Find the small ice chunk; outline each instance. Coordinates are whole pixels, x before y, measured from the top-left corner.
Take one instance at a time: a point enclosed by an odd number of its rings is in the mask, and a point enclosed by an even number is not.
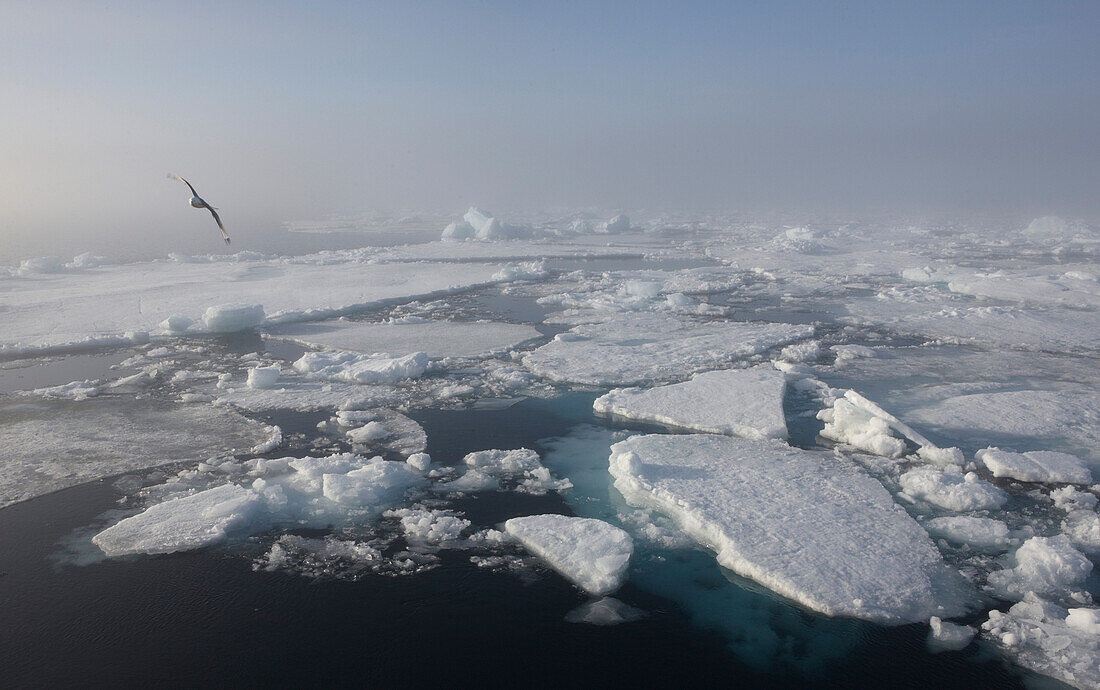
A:
[[[586,603],[567,613],[565,617],[566,622],[579,623],[602,626],[616,625],[642,619],[646,616],[645,612],[630,606],[619,600],[612,597],[604,597]]]
[[[542,466],[537,452],[526,448],[511,450],[489,450],[473,452],[466,455],[462,461],[470,468],[493,475],[513,475],[536,469]]]
[[[76,401],[82,401],[98,395],[99,391],[97,387],[87,380],[75,381],[65,384],[54,386],[35,389],[31,393],[48,398],[70,399]]]
[[[970,516],[951,516],[932,519],[923,524],[933,538],[942,538],[954,543],[965,544],[981,551],[997,553],[1006,550],[1016,542],[1011,537],[1007,525],[1002,521],[989,518]]]
[[[1093,635],[1100,635],[1100,609],[1091,608],[1070,608],[1065,621],[1067,626],[1076,630]]]
[[[1031,451],[1020,453],[1005,451],[995,447],[989,447],[977,452],[975,457],[983,462],[986,467],[997,477],[1009,477],[1020,481],[1050,483],[1092,484],[1092,473],[1078,458],[1070,454],[1052,451]]]
[[[787,346],[782,349],[780,354],[780,358],[785,361],[795,363],[812,362],[817,360],[821,351],[819,342],[815,340],[810,340]]]
[[[18,272],[20,275],[58,273],[64,270],[64,265],[61,259],[55,256],[44,256],[22,260]]]
[[[461,533],[471,525],[470,520],[458,517],[445,511],[416,509],[400,509],[387,511],[384,515],[388,517],[399,518],[401,522],[403,532],[409,541],[431,544],[438,544],[457,540],[461,537]]]
[[[1094,510],[1100,500],[1093,494],[1081,491],[1072,486],[1065,486],[1051,491],[1050,496],[1056,507],[1067,512],[1071,512],[1077,510]]]
[[[929,650],[933,653],[948,651],[958,651],[967,647],[977,631],[974,627],[956,624],[943,620],[934,616],[929,619],[930,631],[927,643]]]
[[[203,322],[208,332],[215,333],[230,333],[253,328],[261,324],[265,318],[263,306],[259,304],[229,303],[208,307],[203,314]]]
[[[192,319],[179,314],[173,314],[159,323],[159,327],[166,333],[174,335],[185,333],[194,323]]]
[[[386,384],[419,377],[426,371],[428,364],[427,353],[417,352],[395,358],[385,354],[366,355],[347,352],[307,352],[292,364],[297,371],[323,378],[351,383],[368,384]]]
[[[951,511],[970,511],[996,509],[1002,506],[1008,499],[1007,494],[987,481],[981,480],[974,472],[969,472],[964,475],[959,471],[950,469],[943,471],[929,467],[918,467],[902,475],[900,481],[902,489],[910,496]]]
[[[956,447],[942,448],[931,446],[921,446],[917,451],[920,458],[927,462],[942,468],[954,467],[961,468],[965,465],[965,457],[962,451]]]
[[[1069,512],[1061,525],[1064,534],[1081,550],[1090,555],[1100,555],[1100,516],[1093,510],[1080,509]]]
[[[906,446],[903,440],[892,435],[889,423],[884,419],[874,415],[854,404],[846,398],[838,398],[830,408],[822,409],[816,417],[826,423],[820,434],[824,437],[873,454],[892,458],[896,458],[904,453]]]
[[[384,509],[402,498],[408,490],[423,483],[423,479],[417,471],[405,463],[385,461],[380,458],[375,458],[363,467],[349,471],[345,474],[327,473],[323,475],[323,495],[331,501],[344,506]]]
[[[429,454],[425,453],[414,453],[406,458],[406,463],[421,472],[425,472],[429,469],[431,462],[431,458]]]
[[[611,234],[625,232],[629,231],[631,227],[629,217],[624,214],[618,214],[602,225],[602,232]]]
[[[368,444],[392,435],[382,424],[376,421],[372,421],[363,426],[347,431],[346,436],[352,443],[361,444]]]
[[[92,540],[105,554],[112,557],[139,553],[156,554],[190,550],[218,542],[226,538],[229,531],[247,525],[260,503],[260,495],[234,484],[227,484],[191,495],[151,506],[140,514],[124,519],[94,536]]]
[[[988,578],[989,587],[998,595],[1007,598],[1020,598],[1029,591],[1038,594],[1054,594],[1061,593],[1084,582],[1092,570],[1093,564],[1074,547],[1066,536],[1059,535],[1052,537],[1032,537],[1025,541],[1014,554],[1015,567],[991,573]]]
[[[593,408],[599,414],[620,417],[709,433],[727,434],[751,438],[786,438],[787,430],[783,406],[783,398],[786,382],[784,374],[771,367],[748,368],[695,374],[690,381],[647,389],[633,388],[615,389],[594,401]]]
[[[453,222],[447,225],[443,231],[441,237],[445,240],[463,240],[473,238],[477,232],[468,222],[462,221],[458,222]]]
[[[663,285],[662,282],[637,280],[627,280],[623,286],[623,292],[627,295],[649,299],[653,299],[657,298]]]
[[[1021,666],[1058,679],[1078,688],[1100,688],[1100,635],[1077,626],[1089,628],[1096,615],[1096,609],[1064,609],[1044,600],[1029,592],[1021,602],[1014,605],[1006,612],[992,610],[982,625],[983,636],[997,644],[1008,657]],[[1085,611],[1089,613],[1073,615],[1071,624],[1071,611]]]
[[[247,382],[248,387],[255,389],[264,389],[273,388],[277,382],[281,373],[279,365],[273,364],[274,365],[250,368],[248,371]]]
[[[632,539],[625,531],[601,520],[547,514],[509,519],[505,524],[505,531],[518,540],[530,551],[579,587],[592,595],[606,595],[618,589],[624,579],[633,549]]]

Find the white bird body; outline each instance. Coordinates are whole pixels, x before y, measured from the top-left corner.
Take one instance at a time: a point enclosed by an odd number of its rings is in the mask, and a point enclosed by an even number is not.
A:
[[[193,186],[185,179],[169,172],[168,177],[180,181],[187,185],[191,192],[190,205],[197,209],[205,209],[209,210],[217,224],[226,244],[230,244],[230,239],[215,208],[210,205],[198,195]]]

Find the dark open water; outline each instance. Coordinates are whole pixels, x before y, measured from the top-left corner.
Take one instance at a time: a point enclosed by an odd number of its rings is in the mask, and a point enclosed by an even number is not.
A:
[[[249,558],[226,546],[179,554],[103,561],[87,566],[57,565],[61,542],[111,508],[120,495],[107,479],[0,509],[0,683],[0,687],[245,686],[372,687],[448,685],[459,687],[890,687],[935,688],[1017,687],[1020,681],[1002,665],[974,650],[930,656],[923,648],[927,625],[886,628],[856,622],[824,620],[748,585],[739,589],[706,552],[690,551],[679,556],[695,562],[699,590],[737,588],[736,595],[810,625],[823,623],[847,650],[842,656],[802,667],[743,658],[731,651],[729,631],[738,629],[738,621],[724,621],[724,633],[711,629],[696,609],[654,591],[661,578],[662,561],[638,564],[637,582],[628,581],[616,597],[650,614],[642,621],[610,627],[568,624],[562,618],[587,598],[561,578],[545,572],[531,582],[510,574],[478,569],[462,551],[441,552],[442,566],[426,573],[396,578],[370,574],[357,581],[313,580],[287,573],[253,572]],[[426,427],[433,459],[453,464],[471,450],[528,446],[544,451],[537,440],[566,434],[578,424],[609,424],[590,415],[592,394],[572,394],[557,400],[529,400],[504,410],[421,411],[412,415]],[[457,504],[476,525],[489,526],[512,516],[541,512],[572,512],[562,497],[489,493]],[[745,621],[746,635],[761,622]]]

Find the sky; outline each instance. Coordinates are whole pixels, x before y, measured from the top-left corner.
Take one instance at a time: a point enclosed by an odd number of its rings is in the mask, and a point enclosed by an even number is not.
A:
[[[107,234],[127,238],[195,230],[183,186],[164,177],[168,171],[188,177],[234,228],[265,228],[285,220],[376,211],[461,210],[471,203],[500,211],[590,207],[627,210],[861,213],[1049,214],[1094,219],[1100,209],[1100,2],[1084,2],[500,2],[0,2],[0,232],[10,238]]]

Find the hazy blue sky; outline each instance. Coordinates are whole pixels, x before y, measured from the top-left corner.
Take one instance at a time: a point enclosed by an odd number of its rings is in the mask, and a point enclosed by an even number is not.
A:
[[[368,209],[460,208],[471,202],[502,210],[594,205],[607,208],[1016,211],[1090,216],[1100,211],[1100,2],[993,2],[500,3],[2,2],[0,12],[0,233],[183,228],[181,189],[164,177],[169,170],[188,176],[238,226]]]

